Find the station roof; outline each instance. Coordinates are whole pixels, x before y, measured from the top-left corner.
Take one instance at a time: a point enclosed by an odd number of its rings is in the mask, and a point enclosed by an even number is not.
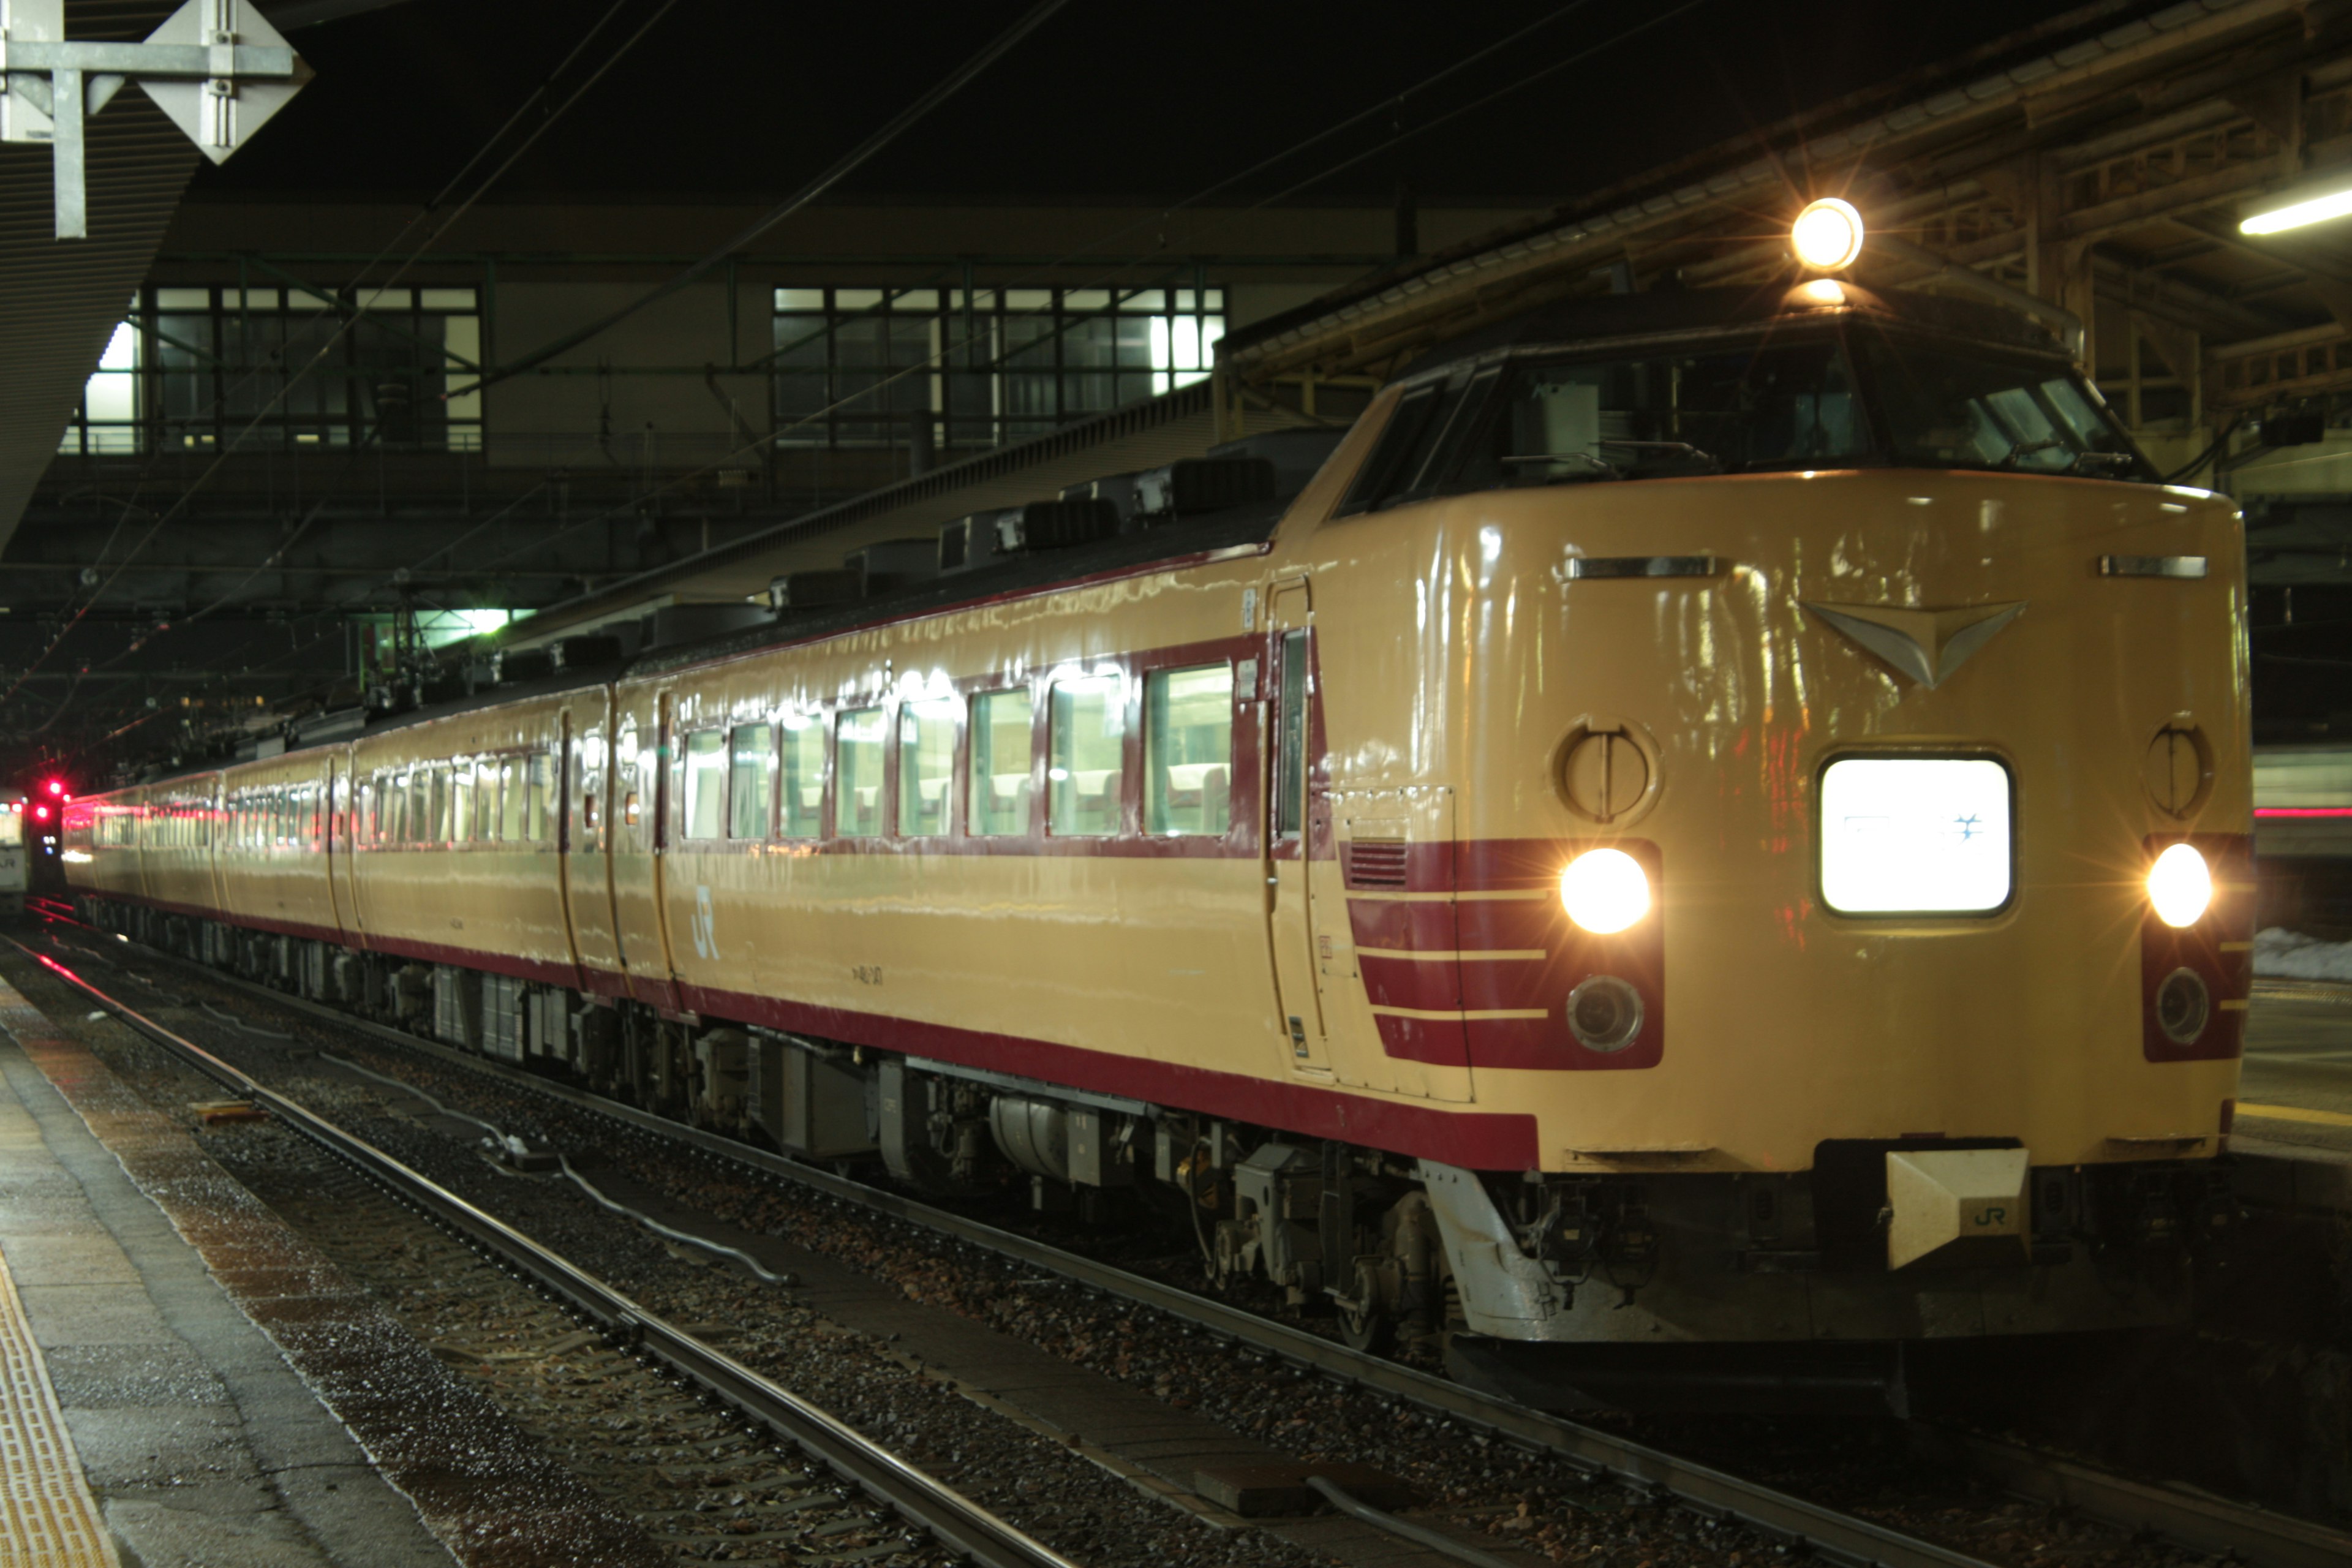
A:
[[[1854,271],[1864,283],[1935,285],[1937,267],[1964,267],[2070,308],[2092,322],[2092,354],[2123,355],[2126,321],[2216,408],[2352,387],[2352,249],[2341,235],[2251,239],[2236,227],[2246,206],[2332,170],[2352,177],[2352,17],[2285,0],[2192,0],[2158,8],[2082,7],[1931,70],[1899,77],[1592,192],[1537,218],[1401,265],[1228,338],[1225,363],[1239,382],[1383,375],[1439,342],[1552,300],[1623,287],[1738,285],[1790,275],[1787,223],[1814,195],[1844,195],[1900,247],[1866,247]]]

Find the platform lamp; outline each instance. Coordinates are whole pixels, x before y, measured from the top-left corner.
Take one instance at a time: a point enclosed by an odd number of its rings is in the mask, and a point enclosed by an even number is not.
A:
[[[1862,215],[1852,204],[1841,198],[1828,197],[1813,200],[1800,211],[1790,228],[1791,247],[1798,260],[1809,269],[1823,272],[1840,271],[1853,265],[1861,253],[1866,231]]]

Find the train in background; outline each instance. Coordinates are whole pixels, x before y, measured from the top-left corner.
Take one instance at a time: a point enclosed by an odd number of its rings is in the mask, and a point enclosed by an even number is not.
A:
[[[1349,1338],[1433,1337],[1457,1371],[1554,1404],[1642,1402],[1641,1386],[1728,1388],[1769,1359],[1778,1388],[1895,1373],[1923,1347],[2179,1322],[2235,1212],[2218,1164],[2236,1095],[2253,914],[2242,543],[2227,500],[2159,483],[2054,340],[1993,309],[1821,279],[1758,292],[1638,295],[1551,305],[1430,353],[1390,384],[1296,496],[1272,500],[1270,466],[1241,451],[957,524],[956,574],[873,602],[781,612],[774,626],[373,723],[360,736],[73,803],[67,869],[90,920],[236,972],[814,1161],[869,1163],[931,1193],[1021,1192],[1041,1208],[1150,1202],[1176,1215],[1221,1279],[1257,1276],[1338,1313]]]
[[[61,894],[66,891],[60,851],[64,832],[64,816],[72,798],[64,776],[50,773],[21,789],[0,786],[0,918],[21,915],[28,892],[42,891]]]
[[[2352,742],[2264,743],[2253,748],[2254,831],[2261,881],[2259,927],[2276,926],[2330,940],[2352,939]]]

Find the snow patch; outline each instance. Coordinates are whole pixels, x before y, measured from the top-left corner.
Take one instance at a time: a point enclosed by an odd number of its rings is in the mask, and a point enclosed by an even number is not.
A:
[[[2352,942],[2328,942],[2280,928],[2270,928],[2258,932],[2253,942],[2253,971],[2258,976],[2352,983]]]

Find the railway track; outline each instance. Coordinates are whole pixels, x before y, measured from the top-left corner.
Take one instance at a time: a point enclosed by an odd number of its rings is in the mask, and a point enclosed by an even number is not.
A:
[[[1006,1259],[1059,1275],[1102,1295],[1143,1306],[1212,1335],[1508,1442],[1558,1457],[1582,1472],[1714,1519],[1733,1521],[1832,1562],[1898,1567],[1989,1568],[1980,1558],[1596,1428],[1510,1403],[1158,1280],[550,1080],[517,1071],[148,948],[137,951],[278,1005],[485,1077],[509,1089],[528,1089]],[[2352,1537],[2298,1520],[2184,1489],[2149,1485],[2021,1447],[1921,1423],[1914,1434],[1916,1447],[2012,1492],[2196,1551],[2272,1568],[2313,1568],[2352,1563]],[[139,1031],[177,1051],[192,1051],[244,1084],[253,1081],[58,964],[49,966]],[[626,1332],[637,1317],[608,1307],[609,1319],[584,1313]],[[45,908],[43,915],[106,938],[63,911]],[[695,1377],[691,1358],[677,1370]]]
[[[986,1568],[1078,1568],[1077,1564],[861,1433],[683,1328],[648,1310],[620,1290],[305,1106],[202,1048],[53,959],[10,939],[11,944],[150,1040],[425,1213],[440,1226],[516,1272],[613,1342],[653,1361],[781,1436],[958,1554]]]

